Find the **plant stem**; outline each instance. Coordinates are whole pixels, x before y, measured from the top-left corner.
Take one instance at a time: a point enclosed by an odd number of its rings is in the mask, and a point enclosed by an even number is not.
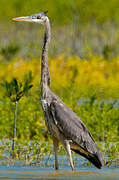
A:
[[[13,136],[13,141],[12,146],[12,150],[13,152],[15,148],[15,144],[16,134],[16,128],[17,114],[17,105],[18,101],[15,101],[15,106],[14,119],[14,123]]]

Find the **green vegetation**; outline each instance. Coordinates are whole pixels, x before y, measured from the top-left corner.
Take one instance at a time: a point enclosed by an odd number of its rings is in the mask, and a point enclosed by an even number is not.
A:
[[[16,144],[15,142],[17,138],[17,106],[19,101],[24,95],[28,94],[29,90],[31,89],[33,85],[30,84],[32,79],[32,74],[30,71],[28,75],[25,75],[25,80],[24,84],[20,82],[18,82],[16,78],[13,78],[10,83],[6,81],[2,83],[1,82],[1,86],[4,88],[5,92],[5,96],[9,98],[14,104],[15,108],[14,109],[14,121],[13,132],[13,136],[12,149],[13,153],[12,154],[14,158],[15,143]]]
[[[41,1],[35,0],[23,0],[22,3],[18,0],[14,0],[9,2],[8,0],[1,0],[1,4],[0,19],[7,19],[11,17],[12,16],[14,16],[22,14],[30,14],[34,13],[48,9],[49,10],[49,14],[53,22],[57,22],[56,23],[61,25],[65,23],[71,23],[72,20],[73,22],[73,16],[78,15],[81,22],[85,23],[92,19],[99,23],[102,23],[106,21],[114,21],[118,23],[119,13],[118,9],[119,7],[118,0],[108,0],[108,4],[106,1],[100,0],[94,1],[96,0],[87,0],[89,1],[83,0],[79,0],[81,1],[75,0],[76,1],[70,0],[67,1],[63,0],[59,0],[61,1],[55,0],[47,0],[47,4],[45,0],[39,0]]]
[[[52,90],[72,109],[73,109],[86,125],[97,142],[104,155],[108,154],[110,160],[119,160],[119,20],[119,5],[118,0],[108,0],[108,2],[101,0],[96,1],[92,0],[87,1],[85,0],[67,0],[46,0],[25,0],[21,2],[17,0],[7,1],[9,0],[1,0],[0,13],[0,83],[3,83],[4,89],[1,85],[0,98],[0,138],[5,145],[0,147],[1,154],[5,151],[4,146],[10,152],[11,143],[6,140],[12,140],[13,135],[14,119],[15,102],[20,99],[17,108],[17,124],[16,157],[26,159],[30,162],[35,159],[38,161],[44,157],[45,153],[51,151],[51,138],[46,128],[40,103],[40,62],[43,32],[43,28],[39,25],[27,23],[13,23],[12,18],[17,16],[28,15],[47,10],[51,21],[52,29],[52,37],[49,52],[49,61]],[[30,73],[25,80],[25,73],[32,72],[33,80]],[[29,161],[28,158],[31,151],[33,155]],[[32,87],[30,77],[32,79],[33,89]],[[27,142],[33,142],[32,146]],[[42,143],[46,141],[50,143]],[[61,148],[61,153],[64,153]],[[24,98],[20,98],[24,95]]]
[[[4,60],[8,60],[15,56],[20,56],[29,58],[34,57],[40,57],[41,53],[39,50],[41,48],[43,33],[41,26],[33,24],[27,23],[16,23],[12,22],[12,18],[18,16],[25,15],[29,15],[46,10],[48,10],[48,16],[50,17],[52,28],[52,41],[50,46],[49,55],[51,57],[56,57],[61,54],[65,54],[68,56],[73,55],[77,55],[83,58],[88,58],[88,54],[102,55],[103,57],[108,56],[107,60],[117,56],[119,51],[119,10],[118,12],[119,6],[118,0],[108,0],[108,2],[101,0],[93,1],[95,0],[74,0],[67,0],[69,1],[61,0],[47,0],[47,4],[45,0],[26,0],[22,1],[22,3],[18,0],[9,1],[7,0],[1,0],[0,15],[0,37],[1,41],[0,44],[1,54]]]
[[[49,62],[51,78],[51,83],[52,89],[68,106],[74,110],[87,126],[94,138],[99,144],[100,149],[102,150],[104,154],[108,154],[111,159],[114,159],[118,157],[119,145],[119,110],[118,112],[119,104],[119,100],[118,102],[119,94],[118,74],[119,68],[119,64],[118,57],[109,61],[105,60],[100,57],[91,56],[89,60],[82,60],[77,57],[71,57],[66,59],[63,55],[56,59],[50,58]],[[40,95],[40,59],[32,59],[30,61],[23,59],[13,59],[13,60],[3,65],[1,61],[1,68],[0,79],[4,78],[4,82],[9,81],[13,82],[13,77],[16,76],[16,78],[22,82],[22,78],[27,70],[27,72],[32,71],[33,77],[32,85],[34,85],[30,92],[28,96],[23,98],[19,101],[17,115],[18,113],[17,122],[17,135],[18,139],[17,142],[27,140],[27,142],[32,140],[40,143],[44,141],[48,141],[51,142],[50,136],[47,131],[45,124],[39,99]],[[14,117],[14,107],[9,98],[4,97],[4,91],[1,91],[0,97],[1,101],[0,107],[1,113],[0,120],[1,124],[0,129],[1,133],[0,135],[1,139],[11,139],[12,137]],[[19,85],[22,89],[19,90],[17,95],[21,97],[22,93],[26,85],[21,86],[20,84],[25,84],[20,82]],[[10,76],[5,76],[7,71]],[[14,96],[10,96],[11,97],[14,101]],[[46,147],[43,148],[47,148],[47,144]]]

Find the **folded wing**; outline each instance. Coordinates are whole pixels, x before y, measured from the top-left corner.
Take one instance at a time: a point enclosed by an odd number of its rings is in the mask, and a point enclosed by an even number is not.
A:
[[[103,164],[101,156],[99,150],[92,137],[90,133],[84,124],[76,114],[69,108],[63,103],[61,101],[53,100],[50,106],[50,110],[52,114],[54,121],[58,128],[61,133],[63,133],[64,137],[72,141],[74,145],[74,148],[72,145],[72,150],[80,154],[85,157],[95,165],[96,167],[101,168],[101,167]]]

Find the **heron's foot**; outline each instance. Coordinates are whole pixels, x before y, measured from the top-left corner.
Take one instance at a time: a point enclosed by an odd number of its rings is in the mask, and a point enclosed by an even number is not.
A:
[[[69,140],[64,140],[63,144],[64,142],[64,146],[68,154],[71,168],[72,168],[72,171],[74,171],[74,167],[72,158],[70,145]]]
[[[75,170],[74,167],[75,166],[71,166],[73,172]]]
[[[55,167],[56,172],[58,169],[59,171],[59,167]]]
[[[55,154],[55,169],[58,170],[59,168],[58,161],[57,154]]]
[[[57,155],[59,144],[58,145],[59,141],[54,137],[53,138],[53,142],[55,155],[55,170],[58,170],[59,169],[58,160],[58,156]]]

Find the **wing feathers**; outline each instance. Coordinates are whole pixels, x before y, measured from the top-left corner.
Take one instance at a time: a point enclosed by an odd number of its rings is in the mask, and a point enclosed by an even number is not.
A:
[[[72,111],[65,105],[56,101],[53,101],[51,104],[51,111],[56,124],[60,129],[66,137],[66,138],[71,139],[76,143],[83,147],[81,148],[87,149],[91,143],[94,143],[94,141],[91,136],[88,130],[81,120],[78,118],[76,114]]]
[[[57,126],[62,133],[64,134],[65,138],[72,140],[72,142],[80,146],[85,152],[84,157],[87,151],[91,156],[91,154],[95,156],[95,155],[97,156],[98,154],[98,162],[100,159],[100,163],[102,161],[101,158],[98,148],[93,139],[90,133],[82,121],[78,118],[76,114],[64,104],[61,101],[53,100],[50,106],[50,109],[53,116],[54,121]]]

